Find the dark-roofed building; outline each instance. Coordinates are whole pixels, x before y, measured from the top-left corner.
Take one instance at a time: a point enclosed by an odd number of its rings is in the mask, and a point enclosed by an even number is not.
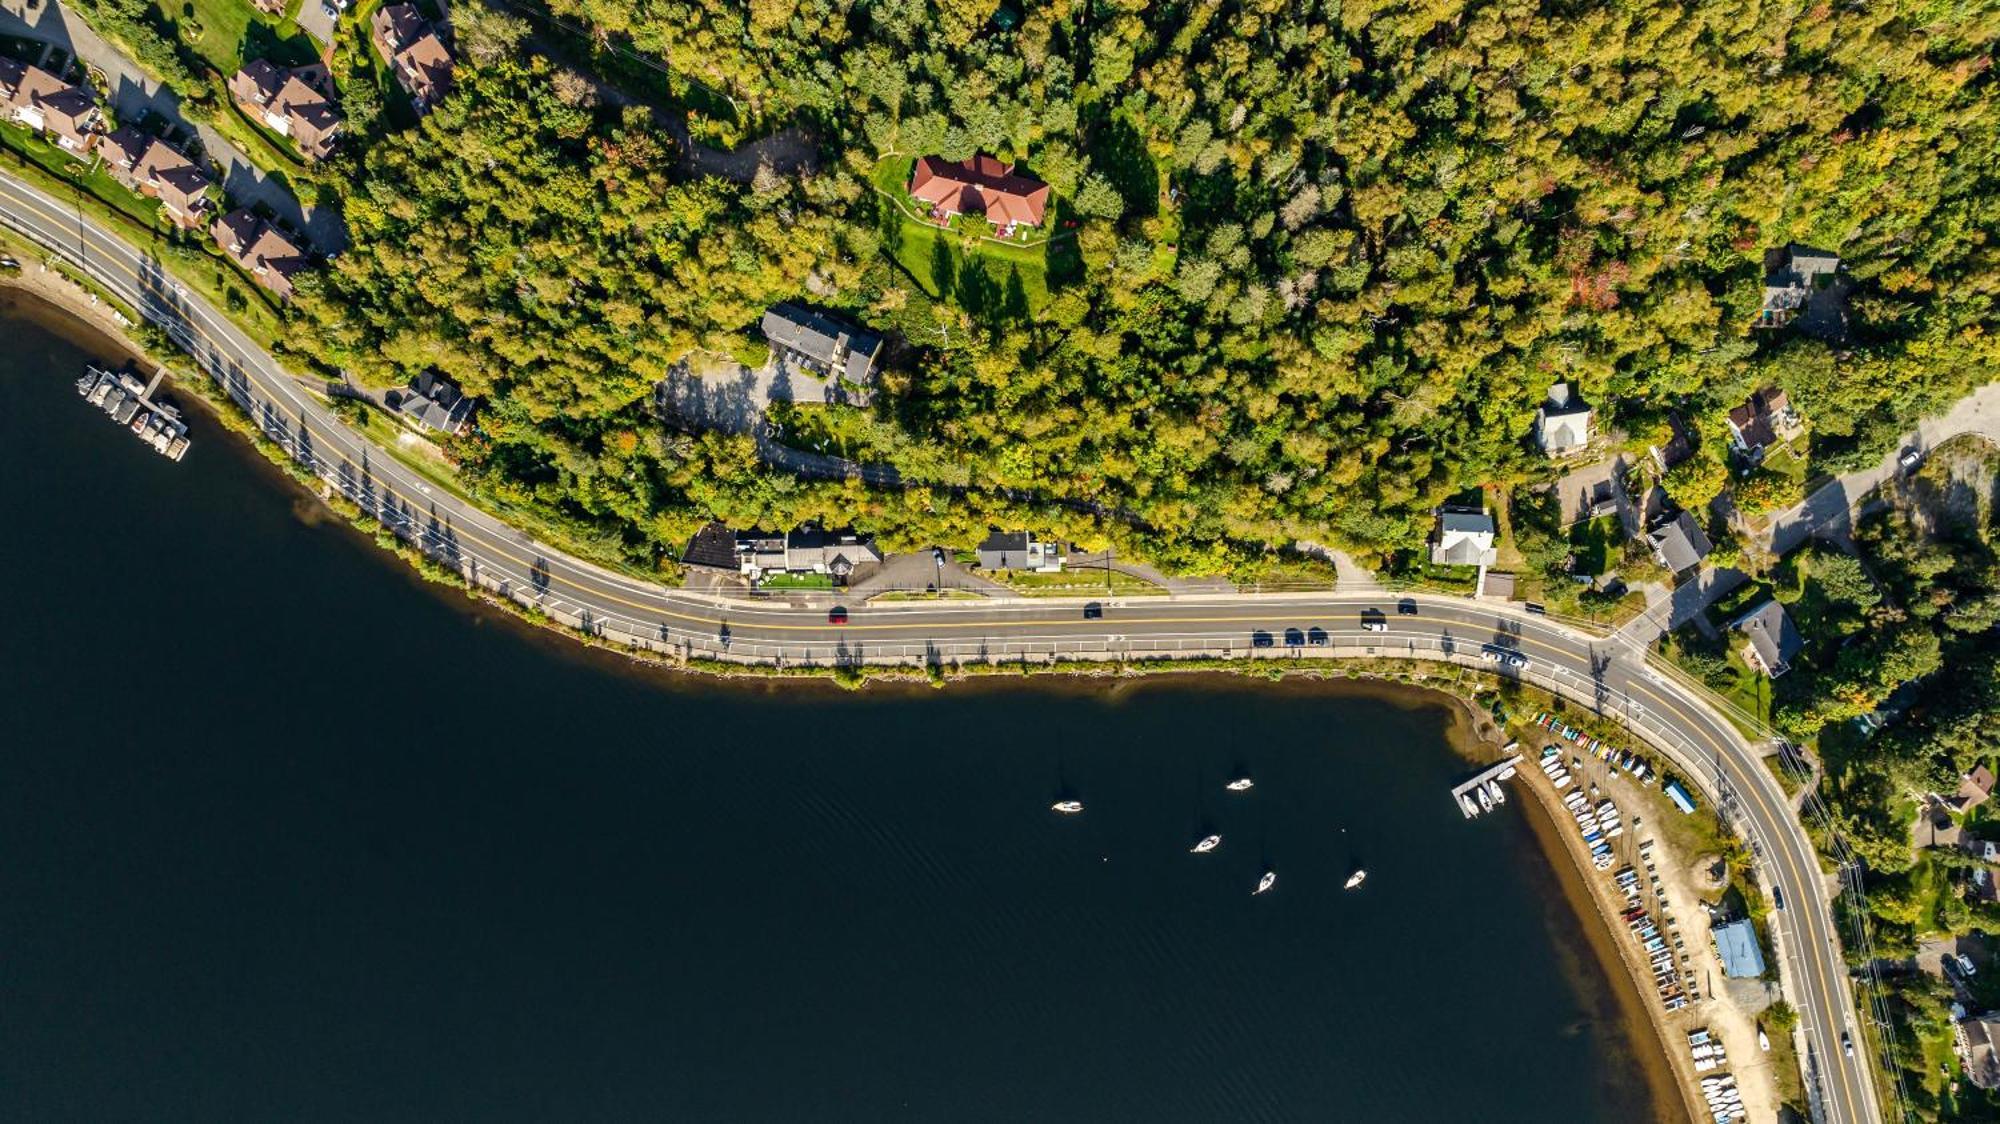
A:
[[[131,183],[134,170],[154,137],[127,124],[101,137],[95,148],[107,171],[122,182]]]
[[[371,18],[371,41],[419,113],[426,112],[451,89],[454,60],[433,26],[408,2],[379,7]]]
[[[699,529],[690,540],[682,555],[681,562],[684,566],[737,573],[742,570],[737,551],[738,536],[721,522],[710,522]]]
[[[1014,168],[991,156],[977,155],[969,160],[953,162],[932,155],[917,159],[908,189],[911,196],[930,205],[932,217],[942,222],[957,214],[981,214],[1008,235],[1015,227],[1038,227],[1043,223],[1050,192],[1049,185],[1016,172]]]
[[[141,191],[158,199],[171,220],[185,229],[197,228],[210,209],[208,192],[212,182],[207,173],[178,150],[155,138],[147,147],[132,173],[133,180]]]
[[[288,137],[308,160],[324,159],[329,154],[344,121],[332,103],[332,83],[326,67],[316,64],[290,69],[279,67],[267,60],[259,58],[248,63],[227,81],[228,91],[245,114],[279,134]]]
[[[1765,971],[1765,962],[1751,921],[1743,919],[1715,927],[1712,933],[1726,976],[1732,978],[1758,978]]]
[[[1983,764],[1976,764],[1971,770],[1961,775],[1961,784],[1952,796],[1945,798],[1945,803],[1955,812],[1964,813],[1982,804],[1990,797],[1995,785],[1995,775]]]
[[[89,91],[73,85],[38,67],[0,56],[0,106],[11,120],[55,139],[59,147],[79,159],[88,154],[102,125],[103,117],[94,97]]]
[[[1587,448],[1590,438],[1592,411],[1575,393],[1567,383],[1559,382],[1549,388],[1547,399],[1537,414],[1537,439],[1539,447],[1547,456],[1556,457],[1571,455]]]
[[[1433,564],[1482,567],[1492,565],[1498,556],[1494,543],[1497,527],[1493,519],[1482,509],[1446,507],[1438,510],[1431,545],[1430,556]]]
[[[1746,641],[1743,652],[1745,661],[1771,679],[1785,674],[1803,646],[1802,639],[1782,605],[1774,599],[1767,599],[1730,624],[1731,629],[1744,635]]]
[[[470,421],[474,405],[472,400],[464,396],[456,385],[430,371],[423,371],[400,394],[395,409],[424,429],[454,435],[462,433]]]
[[[1793,243],[1768,253],[1765,260],[1766,275],[1762,306],[1754,326],[1761,329],[1781,328],[1791,323],[1814,297],[1822,281],[1834,278],[1840,267],[1839,255]]]
[[[239,208],[218,218],[211,224],[210,233],[220,247],[241,268],[267,289],[283,299],[291,299],[294,277],[310,268],[310,263],[303,252],[272,225],[261,220],[247,210]]]
[[[1657,561],[1674,575],[1698,566],[1712,549],[1712,545],[1695,519],[1687,511],[1680,511],[1649,533],[1648,540]]]
[[[761,324],[762,332],[770,343],[792,361],[823,376],[843,378],[858,385],[868,385],[882,345],[881,337],[835,318],[786,301],[766,311]]]
[[[1668,418],[1668,438],[1663,444],[1648,447],[1650,455],[1661,471],[1665,472],[1686,461],[1693,454],[1693,445],[1683,420],[1676,415]]]
[[[1058,572],[1064,568],[1067,553],[1061,544],[1041,541],[1032,531],[993,531],[977,546],[980,568],[992,571]]]
[[[1790,405],[1787,394],[1780,389],[1770,388],[1754,392],[1744,404],[1730,410],[1728,416],[1732,446],[1751,463],[1759,462],[1769,447],[1783,440],[1789,440],[1802,430],[1802,422]]]

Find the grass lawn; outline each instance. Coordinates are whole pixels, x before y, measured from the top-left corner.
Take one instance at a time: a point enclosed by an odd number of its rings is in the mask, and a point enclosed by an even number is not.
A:
[[[1576,561],[1577,573],[1595,576],[1609,572],[1622,556],[1622,525],[1617,515],[1613,514],[1577,523],[1570,530],[1569,537]]]
[[[829,574],[768,574],[757,582],[757,589],[798,589],[829,590],[833,588],[833,576]]]
[[[1108,596],[1139,596],[1164,594],[1163,589],[1143,579],[1114,570],[1092,569],[1074,569],[1053,573],[1004,572],[988,575],[1003,582],[1024,596],[1046,596],[1057,597],[1102,594]]]
[[[870,179],[881,192],[878,223],[884,242],[903,269],[932,298],[954,302],[978,319],[1021,321],[1040,310],[1049,300],[1050,253],[1073,250],[1072,240],[1044,238],[1036,242],[999,244],[979,237],[992,234],[992,225],[976,217],[959,216],[948,231],[915,217],[906,205],[906,188],[912,157],[892,157],[878,166]]]
[[[969,590],[948,588],[941,591],[933,592],[911,591],[907,590],[885,592],[869,598],[869,602],[902,602],[948,600],[984,600],[984,594]]]
[[[247,0],[173,0],[158,7],[181,40],[188,45],[224,77],[234,74],[245,63],[261,57],[284,66],[296,66],[316,60],[318,51],[313,42],[290,18],[302,0],[289,0],[286,19],[274,19],[256,10]]]
[[[1705,685],[1729,704],[1726,714],[1749,734],[1763,736],[1755,727],[1742,721],[1744,715],[1757,723],[1769,723],[1773,694],[1771,680],[1748,666],[1733,648],[1718,649],[1692,633],[1692,627],[1670,633],[1663,642],[1661,654],[1692,679]],[[1721,666],[1712,670],[1703,663],[1707,660],[1721,660]]]

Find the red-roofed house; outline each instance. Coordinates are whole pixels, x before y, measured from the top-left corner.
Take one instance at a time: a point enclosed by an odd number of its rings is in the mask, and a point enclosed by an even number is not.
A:
[[[0,106],[8,119],[55,139],[58,145],[75,158],[82,158],[88,153],[102,125],[102,116],[92,94],[37,67],[8,58],[0,58]]]
[[[979,155],[968,161],[951,162],[939,157],[923,157],[917,161],[908,190],[913,197],[931,205],[931,215],[943,221],[956,214],[980,214],[1006,232],[1017,226],[1041,226],[1051,190],[1047,184],[1015,172],[1013,168],[990,156]]]

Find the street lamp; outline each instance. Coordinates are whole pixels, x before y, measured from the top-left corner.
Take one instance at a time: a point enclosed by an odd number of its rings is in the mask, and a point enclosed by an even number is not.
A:
[[[944,553],[941,547],[934,547],[932,553],[936,575],[934,586],[937,598],[942,599],[944,590],[942,573],[945,560]]]

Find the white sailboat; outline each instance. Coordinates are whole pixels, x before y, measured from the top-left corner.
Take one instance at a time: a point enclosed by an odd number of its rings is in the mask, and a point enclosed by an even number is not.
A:
[[[1052,805],[1050,810],[1062,814],[1080,814],[1084,809],[1082,802],[1075,800],[1063,800]]]
[[[1483,786],[1475,789],[1478,801],[1483,811],[1490,813],[1493,809],[1493,803],[1491,797]]]
[[[1487,782],[1487,787],[1495,805],[1500,805],[1504,804],[1506,799],[1504,793],[1497,780]]]
[[[1253,892],[1253,896],[1260,895],[1268,891],[1275,884],[1276,878],[1275,872],[1267,871],[1262,876],[1256,888]]]
[[[1344,889],[1351,890],[1355,889],[1361,886],[1367,876],[1365,869],[1358,869],[1344,882]]]
[[[1202,854],[1213,852],[1219,845],[1222,838],[1220,834],[1212,834],[1202,839],[1191,848],[1191,853]]]
[[[1225,787],[1228,791],[1237,792],[1247,791],[1254,787],[1254,780],[1247,776],[1228,782]]]

